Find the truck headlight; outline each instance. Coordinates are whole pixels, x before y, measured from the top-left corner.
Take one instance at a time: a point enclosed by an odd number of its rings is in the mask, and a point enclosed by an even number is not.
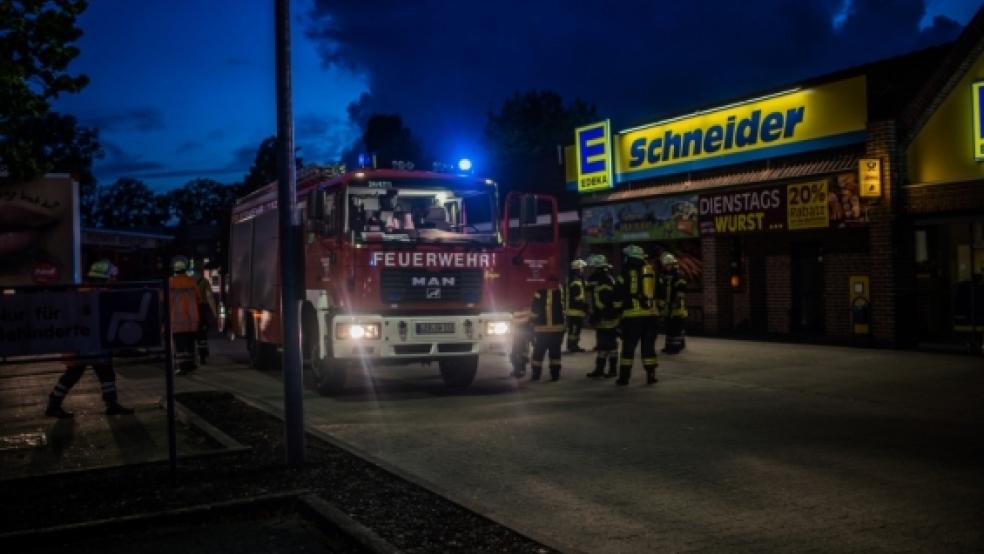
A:
[[[508,334],[509,330],[509,323],[505,321],[498,321],[494,322],[488,322],[487,325],[486,334],[489,336],[500,336]]]
[[[368,340],[380,339],[380,327],[378,323],[339,323],[336,327],[336,335],[339,339]]]

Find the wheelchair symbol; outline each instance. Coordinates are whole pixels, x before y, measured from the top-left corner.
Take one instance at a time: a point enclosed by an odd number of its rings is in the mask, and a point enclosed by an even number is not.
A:
[[[135,312],[117,312],[112,315],[109,326],[107,336],[107,341],[112,343],[118,341],[125,345],[131,345],[139,343],[143,337],[143,326],[139,323],[145,319],[153,296],[153,292],[147,292],[142,295],[139,311]]]

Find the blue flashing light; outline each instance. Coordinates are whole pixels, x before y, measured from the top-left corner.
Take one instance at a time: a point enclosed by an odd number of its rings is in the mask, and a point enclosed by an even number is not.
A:
[[[466,158],[463,158],[458,161],[457,167],[458,166],[459,171],[464,172],[468,172],[472,170],[472,163],[470,159]]]

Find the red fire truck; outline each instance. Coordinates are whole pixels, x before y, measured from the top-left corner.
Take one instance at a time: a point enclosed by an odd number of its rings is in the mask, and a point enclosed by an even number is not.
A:
[[[442,378],[448,387],[467,387],[475,377],[480,353],[508,353],[527,345],[517,326],[523,324],[533,290],[542,286],[548,273],[559,271],[557,202],[550,196],[510,193],[501,211],[495,181],[467,175],[399,169],[361,169],[345,173],[343,168],[308,167],[298,174],[297,196],[304,264],[295,271],[306,293],[300,312],[302,356],[320,392],[327,395],[343,389],[348,367],[370,368],[382,363],[437,362]],[[237,201],[233,212],[230,245],[229,317],[232,331],[245,338],[252,363],[256,368],[277,364],[281,335],[276,183],[272,183]]]

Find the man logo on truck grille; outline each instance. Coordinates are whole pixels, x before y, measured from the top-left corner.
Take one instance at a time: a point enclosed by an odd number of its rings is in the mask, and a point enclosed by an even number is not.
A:
[[[455,277],[415,277],[411,277],[411,287],[454,287],[456,283]]]
[[[441,299],[441,288],[426,288],[426,299]]]

